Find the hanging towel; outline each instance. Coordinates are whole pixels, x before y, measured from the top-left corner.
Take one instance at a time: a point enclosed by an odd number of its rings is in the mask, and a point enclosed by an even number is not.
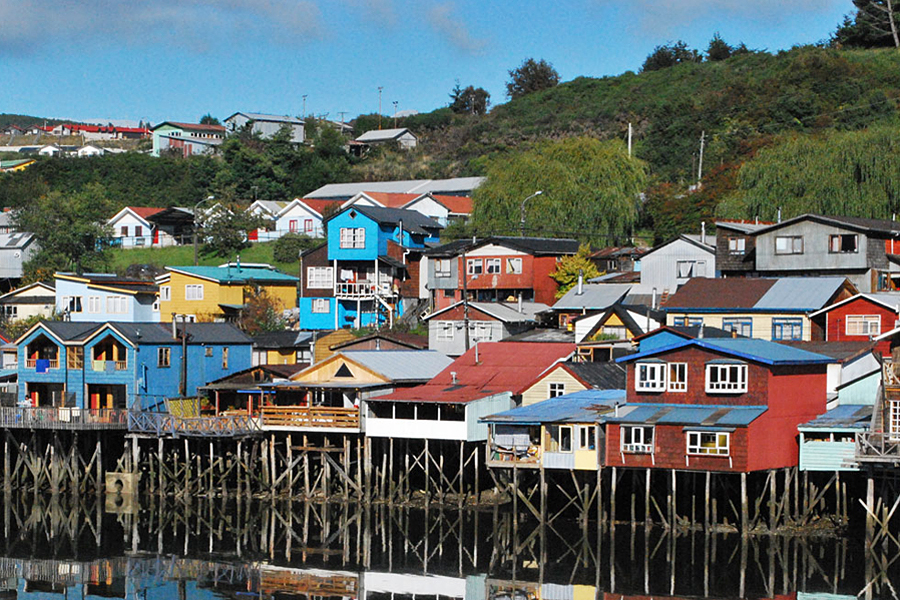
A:
[[[36,359],[35,363],[36,373],[47,373],[49,369],[50,365],[50,359]]]

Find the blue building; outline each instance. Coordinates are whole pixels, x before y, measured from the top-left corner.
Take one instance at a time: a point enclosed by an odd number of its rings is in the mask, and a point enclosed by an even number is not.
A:
[[[420,251],[439,241],[440,223],[413,210],[353,205],[327,218],[327,244],[304,256],[302,263],[304,273],[303,292],[300,301],[300,323],[302,329],[337,329],[347,326],[359,327],[388,324],[403,311],[404,282],[417,281],[419,263],[415,263],[415,273],[410,273],[407,259],[410,251]],[[406,295],[413,299],[418,298],[411,289]]]
[[[36,324],[17,340],[18,358],[19,404],[25,406],[66,406],[82,408],[111,408],[152,409],[168,398],[195,396],[199,386],[250,367],[252,363],[252,340],[234,326],[224,323],[191,323],[175,327],[171,324],[111,322],[107,323],[49,321]]]
[[[71,273],[55,273],[56,312],[71,321],[90,322],[155,322],[160,320],[158,297],[158,286],[144,281],[124,279],[112,274],[87,273],[82,275]]]

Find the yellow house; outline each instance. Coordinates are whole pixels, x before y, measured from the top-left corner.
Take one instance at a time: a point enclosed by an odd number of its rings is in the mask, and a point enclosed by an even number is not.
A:
[[[259,289],[276,302],[280,310],[297,308],[298,304],[297,287],[299,280],[264,264],[229,264],[216,267],[191,266],[181,267],[166,267],[168,272],[157,279],[160,290],[160,321],[170,322],[174,315],[186,315],[201,321],[218,321],[236,319],[251,296]]]
[[[612,362],[560,362],[548,369],[526,388],[522,395],[522,405],[525,406],[538,403],[551,398],[590,389],[625,389],[625,369],[619,364]]]

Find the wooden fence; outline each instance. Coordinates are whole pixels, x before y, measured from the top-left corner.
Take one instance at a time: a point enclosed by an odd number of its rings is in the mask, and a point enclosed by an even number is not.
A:
[[[263,427],[308,428],[360,429],[360,418],[359,409],[353,408],[323,407],[295,406],[264,406],[261,411],[262,423]]]
[[[211,417],[195,417],[189,418],[176,416],[168,413],[159,413],[134,411],[128,414],[128,430],[133,433],[149,434],[158,436],[189,437],[233,437],[250,435],[261,431],[258,419],[247,415],[234,415]]]
[[[15,429],[93,430],[123,430],[127,428],[129,411],[122,409],[87,409],[64,407],[0,407],[0,428]]]

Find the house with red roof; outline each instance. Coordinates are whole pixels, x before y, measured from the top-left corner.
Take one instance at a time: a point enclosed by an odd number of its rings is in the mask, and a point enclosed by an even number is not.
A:
[[[156,224],[148,219],[163,211],[163,208],[155,207],[143,207],[129,206],[124,208],[106,222],[112,230],[112,236],[118,245],[124,248],[145,247],[160,245]]]
[[[274,216],[274,230],[269,232],[269,239],[276,239],[288,233],[295,233],[317,238],[324,238],[324,219],[340,208],[339,201],[300,198],[296,198],[290,202],[285,204]]]
[[[368,398],[366,402],[366,433],[367,437],[430,440],[450,440],[462,442],[480,442],[487,439],[488,427],[480,418],[508,410],[521,403],[522,395],[542,373],[573,355],[576,345],[567,343],[487,342],[477,344],[425,384],[396,391],[387,395]]]

